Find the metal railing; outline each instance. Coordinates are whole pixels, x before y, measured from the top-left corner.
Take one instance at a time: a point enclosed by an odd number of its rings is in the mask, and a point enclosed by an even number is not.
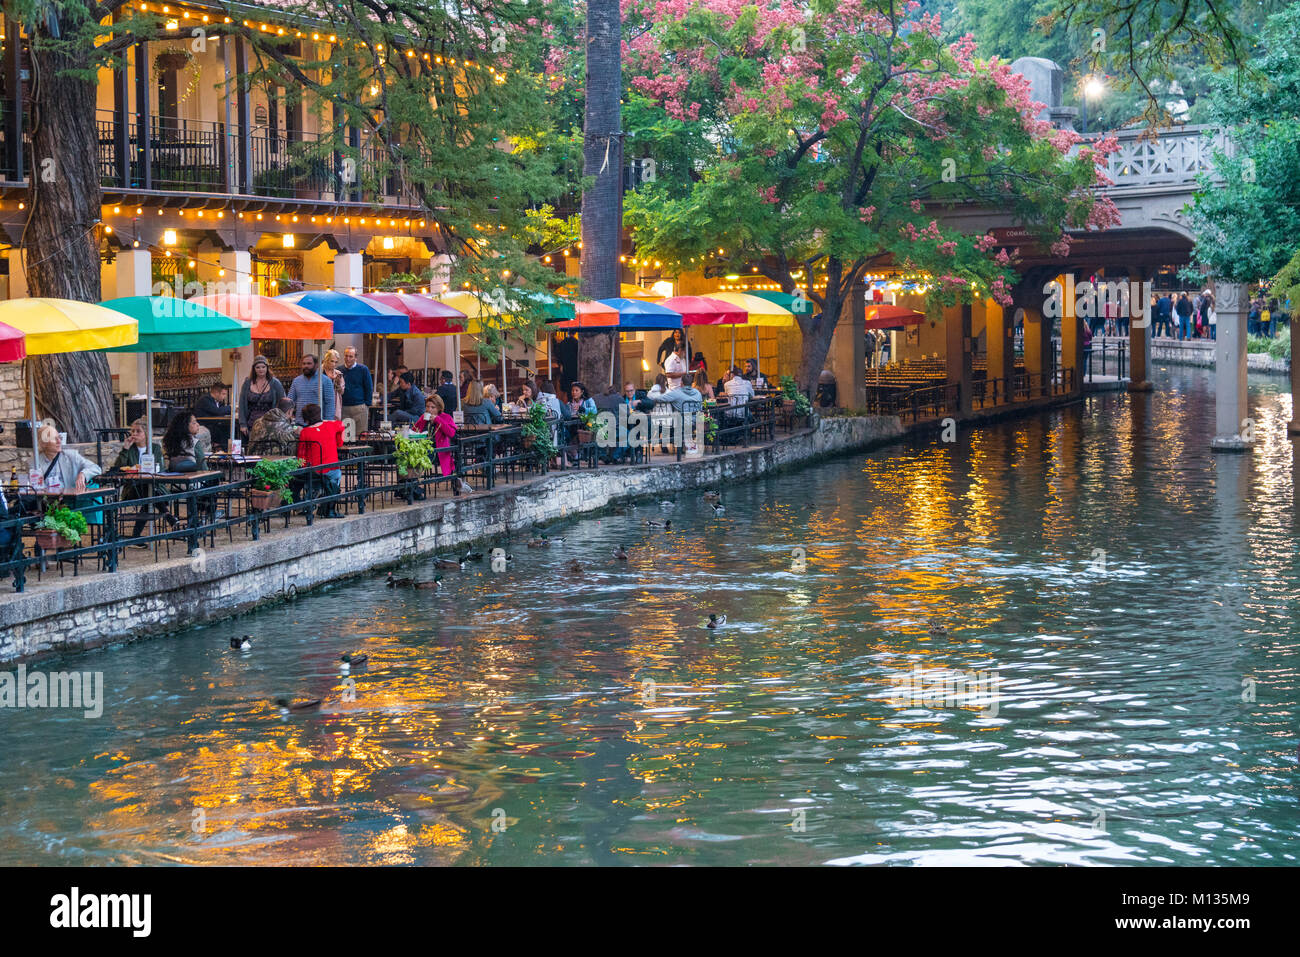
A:
[[[1127,376],[1127,342],[1123,340],[1115,342],[1094,338],[1091,347],[1084,350],[1085,381],[1093,381],[1094,375],[1114,375],[1121,380]]]
[[[418,205],[383,143],[367,142],[357,147],[336,144],[328,134],[300,133],[290,136],[257,126],[241,136],[239,128],[218,122],[151,115],[147,140],[141,143],[138,118],[128,117],[123,131],[117,114],[110,110],[97,111],[98,163],[102,186],[111,189],[151,189],[364,203],[384,202],[398,206]],[[246,147],[248,169],[242,166]],[[125,147],[125,164],[120,152]]]
[[[87,516],[90,539],[71,547],[45,550],[33,541],[43,516],[38,509],[0,519],[0,578],[12,575],[15,591],[24,591],[32,567],[43,573],[51,563],[79,574],[87,563],[111,574],[121,568],[126,549],[143,546],[157,551],[181,544],[190,557],[201,548],[216,548],[222,535],[232,546],[240,535],[246,541],[256,541],[279,519],[287,529],[296,518],[308,525],[343,512],[409,505],[459,487],[462,479],[479,491],[547,474],[552,464],[528,445],[520,425],[458,434],[449,448],[454,470],[442,475],[435,452],[432,472],[401,476],[392,452],[355,455],[327,465],[307,465],[290,473],[290,484],[295,500],[264,508],[254,507],[254,479],[232,477],[244,465],[227,460],[228,480],[168,473],[149,480],[149,485],[167,489],[159,494],[118,494],[134,486],[114,486],[108,473],[98,478],[105,486],[90,490],[73,510]],[[716,452],[722,445],[774,440],[779,423],[779,398],[765,397],[746,404],[744,420],[722,424],[711,443]],[[10,489],[8,497],[15,508],[40,501],[32,490]],[[703,411],[715,417],[737,412],[739,407],[720,406]],[[684,455],[680,420],[674,433],[677,460]],[[321,474],[337,468],[341,476],[336,488]]]

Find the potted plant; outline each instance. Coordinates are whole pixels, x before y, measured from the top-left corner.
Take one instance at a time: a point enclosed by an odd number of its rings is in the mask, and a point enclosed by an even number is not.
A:
[[[577,416],[580,424],[576,431],[576,441],[580,444],[589,444],[594,441],[595,435],[594,431],[597,420],[597,413],[589,412],[580,412]]]
[[[433,442],[428,438],[405,438],[398,433],[395,437],[395,451],[394,456],[399,477],[413,479],[418,476],[428,474],[433,468],[432,455],[434,451]]]
[[[303,461],[297,458],[274,459],[263,459],[249,469],[250,486],[249,491],[251,509],[260,511],[276,508],[284,501],[293,502],[293,497],[289,485],[292,473],[304,465]]]
[[[793,377],[788,375],[781,375],[780,384],[783,395],[783,410],[786,415],[801,420],[805,419],[811,413],[811,401],[799,390]]]
[[[48,509],[41,520],[36,526],[36,541],[43,551],[54,551],[64,548],[74,547],[80,544],[82,536],[88,532],[88,524],[84,515],[63,505],[55,505]]]
[[[558,451],[553,443],[550,424],[546,420],[546,408],[538,402],[529,407],[527,417],[521,427],[524,448],[532,450],[535,458],[542,462],[548,462],[557,455]]]

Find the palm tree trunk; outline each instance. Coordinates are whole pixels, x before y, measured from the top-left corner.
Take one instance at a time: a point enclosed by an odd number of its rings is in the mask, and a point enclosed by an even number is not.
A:
[[[619,0],[588,0],[586,18],[586,95],[584,135],[584,177],[595,177],[592,187],[583,193],[581,209],[581,288],[584,296],[591,299],[617,297],[619,290],[618,256],[621,233],[623,149],[620,104],[622,88],[621,69],[621,20]],[[615,332],[580,333],[579,338],[579,376],[589,388],[611,381],[611,353],[617,341]]]
[[[33,66],[32,119],[31,211],[23,242],[27,282],[32,296],[98,302],[101,298],[97,224],[101,213],[95,84],[69,72],[75,70],[85,72],[88,66],[61,49],[45,47],[43,29],[33,38],[31,56]],[[102,352],[56,354],[29,359],[39,414],[53,417],[71,441],[93,441],[93,430],[114,425],[110,369]]]

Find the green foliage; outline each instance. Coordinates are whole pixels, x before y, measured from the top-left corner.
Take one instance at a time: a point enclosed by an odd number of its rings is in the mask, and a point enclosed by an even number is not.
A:
[[[1260,336],[1248,336],[1247,351],[1252,354],[1266,354],[1273,358],[1290,358],[1291,352],[1290,331],[1286,330],[1278,333],[1277,337],[1271,338]]]
[[[306,464],[299,458],[269,459],[264,458],[252,466],[247,472],[253,488],[269,491],[280,491],[287,501],[293,502],[293,498],[289,488],[292,473]]]
[[[793,377],[788,375],[781,375],[778,380],[784,397],[795,401],[795,416],[807,416],[811,411],[811,403],[807,396],[799,390],[797,383]]]
[[[395,459],[399,476],[424,473],[432,470],[433,466],[432,456],[434,452],[433,442],[427,438],[405,438],[398,434],[395,438]]]
[[[526,418],[521,427],[521,435],[532,438],[531,452],[538,462],[549,462],[559,452],[552,441],[550,424],[546,420],[546,408],[541,402],[534,402],[529,408]]]
[[[1268,19],[1262,39],[1263,50],[1256,63],[1257,73],[1240,85],[1225,77],[1214,84],[1211,120],[1228,127],[1233,150],[1216,153],[1215,166],[1218,180],[1204,177],[1189,212],[1189,222],[1198,239],[1192,258],[1206,271],[1228,280],[1252,284],[1277,274],[1300,249],[1300,149],[1300,61],[1300,3]]]
[[[82,536],[88,532],[88,524],[84,515],[63,505],[54,505],[48,509],[36,527],[39,529],[52,530],[75,545],[80,544]]]

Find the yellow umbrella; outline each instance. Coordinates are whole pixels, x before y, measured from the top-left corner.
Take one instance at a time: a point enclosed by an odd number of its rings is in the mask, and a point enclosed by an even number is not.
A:
[[[0,322],[24,332],[28,356],[99,350],[138,343],[138,322],[120,312],[93,304],[70,300],[45,298],[0,301]],[[36,453],[36,408],[34,378],[28,375],[32,417],[31,421],[34,461]]]
[[[640,300],[645,301],[659,301],[665,298],[652,290],[633,284],[622,283],[620,286],[620,297]]]
[[[748,313],[748,325],[755,327],[756,358],[756,370],[758,366],[758,326],[764,326],[780,328],[792,328],[796,323],[794,312],[760,297],[740,292],[717,292],[709,294],[709,298],[717,299],[745,309]],[[732,361],[730,365],[735,366],[735,327],[732,326]]]

